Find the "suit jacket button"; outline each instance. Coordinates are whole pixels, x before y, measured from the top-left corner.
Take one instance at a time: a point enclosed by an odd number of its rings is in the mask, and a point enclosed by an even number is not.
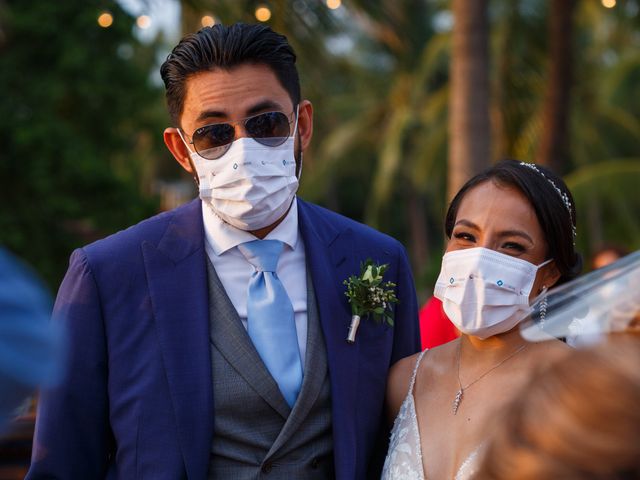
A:
[[[312,469],[317,469],[319,466],[320,461],[319,460],[316,456],[315,458],[313,458],[310,465]]]
[[[267,474],[271,472],[273,466],[271,462],[269,460],[262,465],[261,470],[262,472]]]

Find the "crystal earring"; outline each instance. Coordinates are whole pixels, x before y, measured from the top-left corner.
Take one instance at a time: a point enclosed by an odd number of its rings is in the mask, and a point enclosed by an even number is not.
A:
[[[546,296],[546,294],[545,296],[540,303],[539,308],[539,324],[540,328],[544,328],[544,327],[548,305],[548,300]],[[542,290],[543,288],[542,292],[544,295],[546,292],[546,286],[543,285]]]

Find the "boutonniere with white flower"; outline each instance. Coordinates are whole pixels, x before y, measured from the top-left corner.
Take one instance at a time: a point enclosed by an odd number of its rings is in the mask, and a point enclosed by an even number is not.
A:
[[[383,283],[383,276],[388,268],[388,264],[379,265],[374,263],[370,258],[360,265],[361,271],[359,276],[352,275],[342,283],[347,287],[345,294],[348,298],[351,305],[352,317],[346,342],[354,343],[361,318],[370,318],[377,323],[386,322],[389,326],[394,326],[392,304],[399,302],[395,294],[395,283],[388,281]]]

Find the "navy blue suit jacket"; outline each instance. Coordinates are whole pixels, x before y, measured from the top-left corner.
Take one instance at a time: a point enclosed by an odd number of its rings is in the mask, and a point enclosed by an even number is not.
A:
[[[201,203],[197,199],[74,252],[54,307],[54,320],[66,325],[70,338],[69,373],[60,387],[43,393],[39,405],[32,465],[27,478],[93,479],[100,478],[206,479],[215,422],[212,387],[209,334],[208,294]],[[369,464],[385,452],[374,454],[382,423],[387,371],[394,362],[419,350],[419,339],[415,290],[405,251],[397,241],[365,226],[317,206],[298,200],[299,225],[319,306],[320,319],[326,342],[331,384],[335,469],[338,479],[365,479]],[[354,345],[345,341],[351,316],[342,281],[359,271],[360,262],[368,258],[390,265],[385,278],[396,283],[399,302],[395,307],[395,327],[363,320]]]

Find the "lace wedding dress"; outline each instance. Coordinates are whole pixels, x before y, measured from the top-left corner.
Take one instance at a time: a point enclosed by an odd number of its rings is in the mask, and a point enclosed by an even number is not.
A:
[[[425,480],[426,476],[423,470],[422,456],[420,438],[413,392],[417,372],[421,361],[426,351],[425,349],[419,356],[413,371],[408,394],[402,404],[392,430],[388,452],[384,465],[381,480]],[[477,459],[479,448],[476,448],[467,458],[456,473],[455,480],[469,480],[477,469]]]

